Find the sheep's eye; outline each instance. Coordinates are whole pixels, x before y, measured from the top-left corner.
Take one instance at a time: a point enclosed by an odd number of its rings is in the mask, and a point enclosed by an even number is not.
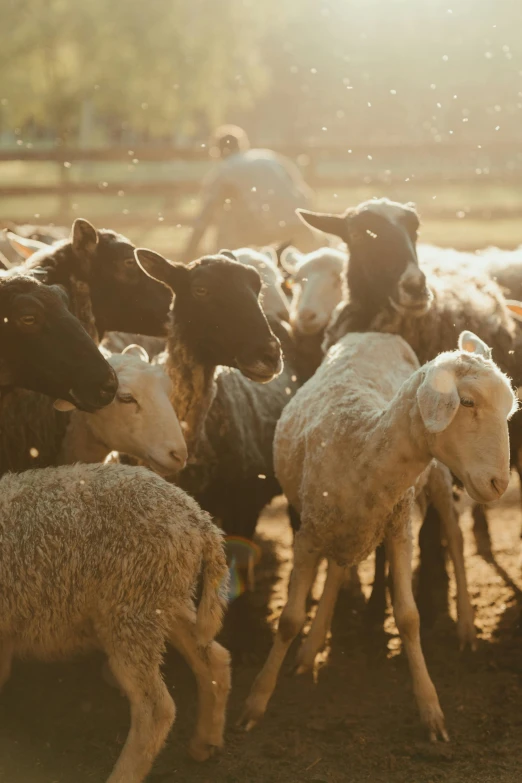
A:
[[[137,400],[130,394],[118,394],[117,397],[118,401],[126,404],[130,403],[134,403],[137,404]]]
[[[460,401],[461,405],[465,407],[471,408],[475,407],[475,405],[474,401],[468,398],[461,398]]]
[[[35,316],[30,315],[26,315],[21,317],[20,320],[21,323],[26,326],[31,326],[35,324],[36,320]]]
[[[207,296],[209,292],[207,288],[203,286],[197,286],[193,288],[193,292],[195,296],[199,298],[203,298]]]
[[[124,262],[125,266],[129,267],[130,268],[134,268],[136,264],[135,260],[134,259],[129,257],[130,258],[126,258]]]

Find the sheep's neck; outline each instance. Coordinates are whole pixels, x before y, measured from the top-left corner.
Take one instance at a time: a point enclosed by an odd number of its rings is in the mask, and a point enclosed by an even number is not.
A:
[[[184,342],[175,324],[170,329],[168,344],[168,351],[167,370],[172,383],[172,403],[182,427],[189,455],[193,456],[205,441],[205,424],[207,415],[214,399],[216,388],[214,378],[216,367],[198,361]]]
[[[362,494],[370,501],[370,506],[375,506],[375,500],[388,509],[394,507],[410,487],[414,486],[421,473],[426,469],[432,458],[426,435],[416,400],[416,394],[423,377],[422,372],[418,370],[409,380],[404,383],[388,406],[378,417],[367,444],[364,455],[364,462],[371,467],[363,478]]]
[[[65,465],[75,463],[73,462],[92,463],[103,462],[110,452],[109,448],[93,434],[88,424],[88,419],[89,415],[79,411],[73,411],[59,452],[57,464]]]

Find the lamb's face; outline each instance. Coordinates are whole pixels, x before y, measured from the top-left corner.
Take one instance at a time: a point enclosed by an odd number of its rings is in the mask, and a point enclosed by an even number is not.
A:
[[[317,251],[301,257],[292,269],[292,300],[290,310],[290,322],[294,330],[298,334],[309,336],[318,334],[325,329],[335,308],[343,298],[343,279],[346,260],[341,253]]]
[[[119,388],[115,399],[108,407],[89,416],[91,429],[111,450],[129,454],[148,463],[151,468],[162,475],[174,475],[184,468],[188,457],[187,450],[181,427],[170,400],[172,391],[171,382],[162,367],[152,365],[131,354],[117,354],[110,357],[109,362],[116,372],[119,382]]]
[[[498,499],[507,488],[510,474],[508,420],[517,407],[515,396],[508,379],[487,356],[474,355],[465,349],[442,355],[428,365],[424,382],[419,388],[417,400],[428,433],[428,440],[433,456],[446,465],[461,480],[469,495],[477,502],[484,503]]]

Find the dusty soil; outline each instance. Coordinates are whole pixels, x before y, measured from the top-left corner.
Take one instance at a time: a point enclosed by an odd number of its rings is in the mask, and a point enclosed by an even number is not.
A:
[[[283,603],[291,560],[291,537],[282,499],[277,499],[261,520],[258,537],[264,553],[258,571],[258,586],[242,635],[228,640],[236,655],[226,748],[218,757],[200,766],[187,757],[186,747],[195,716],[195,686],[191,673],[176,654],[169,654],[164,673],[177,705],[177,721],[150,778],[155,783],[360,783],[365,780],[374,783],[518,783],[522,778],[522,639],[518,624],[521,605],[521,516],[516,488],[512,488],[491,515],[492,550],[478,554],[468,510],[463,515],[468,571],[479,634],[478,652],[459,653],[454,624],[453,583],[450,587],[450,611],[423,634],[424,652],[444,710],[451,739],[450,745],[429,745],[417,718],[407,666],[390,612],[383,632],[369,630],[364,620],[364,596],[344,593],[338,603],[330,648],[323,653],[314,679],[291,676],[292,652],[264,721],[248,735],[234,728],[247,692],[269,647],[272,629]],[[102,681],[99,656],[63,664],[18,663],[0,699],[0,783],[103,783],[108,776],[129,728],[126,701]],[[366,596],[373,568],[370,561],[360,569]]]

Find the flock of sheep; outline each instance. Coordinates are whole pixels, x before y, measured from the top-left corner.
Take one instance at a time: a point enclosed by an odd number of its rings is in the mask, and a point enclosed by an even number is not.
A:
[[[166,641],[179,650],[194,671],[198,686],[198,721],[189,752],[202,761],[223,744],[226,705],[231,682],[229,654],[216,640],[229,598],[229,567],[223,535],[252,540],[263,507],[282,492],[287,496],[294,537],[294,566],[273,646],[247,700],[241,722],[249,730],[264,715],[288,648],[305,623],[307,598],[321,560],[327,558],[327,577],[314,621],[298,652],[297,671],[310,669],[328,634],[338,592],[364,559],[376,550],[374,586],[370,604],[379,616],[385,606],[386,562],[390,568],[394,614],[409,662],[418,709],[431,739],[448,739],[444,717],[421,650],[418,614],[412,591],[412,510],[417,502],[426,521],[439,515],[456,575],[460,646],[475,646],[475,632],[454,493],[462,484],[475,503],[475,524],[487,524],[484,505],[499,498],[508,486],[511,466],[521,472],[522,427],[514,387],[522,386],[521,337],[522,255],[493,250],[478,256],[417,245],[418,218],[414,207],[384,200],[367,201],[339,216],[301,211],[301,219],[325,236],[325,247],[305,255],[295,248],[225,250],[183,266],[147,249],[136,249],[125,237],[76,219],[69,240],[29,239],[11,233],[0,279],[0,687],[6,682],[15,655],[51,659],[97,648],[105,652],[110,674],[131,703],[131,730],[108,783],[143,782],[174,721],[175,708],[160,671]]]

